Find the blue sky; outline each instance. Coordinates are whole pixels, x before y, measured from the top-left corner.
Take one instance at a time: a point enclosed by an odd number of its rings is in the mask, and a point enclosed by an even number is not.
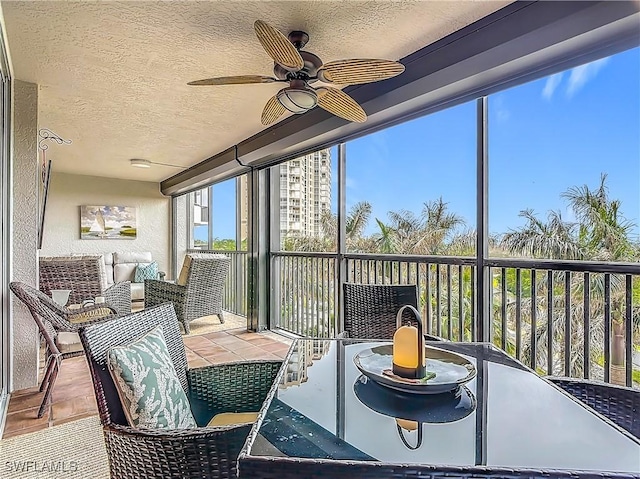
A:
[[[598,185],[601,173],[607,173],[610,196],[622,201],[622,214],[635,224],[634,234],[638,235],[640,219],[640,49],[637,48],[489,96],[489,229],[496,234],[524,224],[517,213],[530,207],[543,218],[550,209],[560,210],[566,219],[572,219],[560,194],[570,187],[586,184],[594,188]],[[347,143],[347,208],[362,200],[371,203],[373,211],[367,234],[377,231],[375,218],[388,222],[387,211],[411,210],[418,215],[423,203],[442,197],[452,211],[463,217],[471,228],[475,225],[476,102],[470,102]],[[214,186],[214,237],[234,238],[235,181],[231,180]],[[332,148],[334,211],[337,192],[336,149]]]

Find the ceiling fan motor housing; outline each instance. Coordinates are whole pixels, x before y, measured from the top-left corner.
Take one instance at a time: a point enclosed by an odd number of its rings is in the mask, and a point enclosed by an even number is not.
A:
[[[317,73],[319,69],[323,64],[322,60],[315,54],[305,51],[298,51],[303,60],[304,64],[303,68],[301,70],[294,72],[289,71],[284,67],[277,63],[274,63],[274,75],[280,80],[303,79],[312,82],[316,80]]]

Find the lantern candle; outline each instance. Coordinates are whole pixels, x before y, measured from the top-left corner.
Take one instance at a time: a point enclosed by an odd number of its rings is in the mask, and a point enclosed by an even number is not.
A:
[[[405,305],[398,311],[396,320],[397,328],[393,338],[393,373],[398,376],[411,379],[420,379],[424,378],[426,374],[425,359],[425,344],[424,340],[422,320],[418,311],[412,305]],[[402,312],[408,308],[413,311],[418,326],[402,326]]]

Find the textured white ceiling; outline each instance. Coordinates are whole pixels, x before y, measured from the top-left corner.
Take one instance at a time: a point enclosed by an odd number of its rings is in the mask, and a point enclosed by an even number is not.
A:
[[[263,129],[259,117],[266,100],[282,87],[281,83],[214,87],[188,87],[187,81],[217,76],[272,73],[273,64],[252,31],[254,19],[266,20],[285,34],[294,29],[308,32],[311,40],[305,48],[327,61],[345,58],[383,58],[397,60],[499,9],[511,1],[338,1],[132,1],[124,2],[2,1],[14,78],[39,84],[39,124],[74,142],[71,146],[52,146],[48,152],[56,171],[110,177],[158,181],[177,173],[178,169],[156,166],[147,170],[129,167],[129,158],[139,158],[188,167],[233,145]]]

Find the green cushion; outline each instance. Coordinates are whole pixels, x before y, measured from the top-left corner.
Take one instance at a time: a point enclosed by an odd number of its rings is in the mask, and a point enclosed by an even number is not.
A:
[[[141,264],[137,264],[134,277],[134,282],[139,283],[143,283],[145,279],[158,279],[158,266],[156,262],[152,262],[147,265]]]
[[[125,415],[132,426],[151,428],[187,428],[198,427],[191,411],[188,399],[179,380],[166,345],[161,326],[158,326],[141,338],[130,344],[111,348],[108,352],[108,368],[118,391]]]

